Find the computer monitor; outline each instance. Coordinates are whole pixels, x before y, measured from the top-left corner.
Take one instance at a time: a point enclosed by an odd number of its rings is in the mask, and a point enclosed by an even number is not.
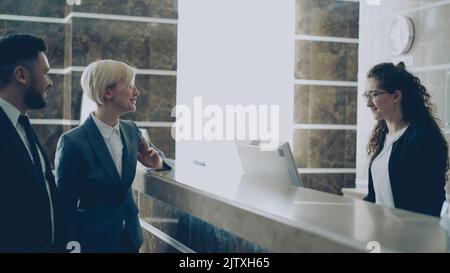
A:
[[[277,149],[270,151],[263,150],[261,149],[258,141],[236,141],[237,149],[241,163],[242,168],[245,175],[275,179],[282,181],[290,181],[294,186],[303,187],[303,184],[301,180],[288,142],[283,143],[278,146]]]

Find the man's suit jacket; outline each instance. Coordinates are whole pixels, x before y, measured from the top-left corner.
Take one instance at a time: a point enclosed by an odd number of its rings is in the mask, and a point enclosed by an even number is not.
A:
[[[35,173],[32,160],[22,140],[6,114],[0,106],[0,215],[1,219],[0,226],[0,252],[41,252],[54,251],[52,244],[52,227],[49,196],[45,184],[38,180]],[[55,232],[55,238],[56,240],[58,229],[58,211],[55,181],[51,169],[47,155],[41,145],[37,142],[38,146],[45,160],[46,172],[44,174],[49,184],[51,197],[54,210]]]
[[[139,130],[133,122],[120,120],[120,131],[123,144],[122,169],[122,177],[120,177],[103,137],[90,116],[84,124],[62,135],[59,141],[55,160],[57,185],[61,200],[63,219],[63,234],[64,242],[76,241],[80,243],[81,252],[121,252],[120,245],[123,229],[123,219],[126,223],[125,228],[133,245],[137,250],[141,245],[143,240],[138,217],[138,209],[133,199],[131,186],[135,176],[140,135]]]

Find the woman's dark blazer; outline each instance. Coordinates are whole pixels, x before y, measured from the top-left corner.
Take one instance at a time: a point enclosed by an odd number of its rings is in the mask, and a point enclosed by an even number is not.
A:
[[[81,252],[113,252],[120,251],[120,246],[123,230],[123,220],[125,220],[125,229],[128,234],[133,246],[137,249],[141,246],[143,239],[138,216],[138,209],[133,199],[131,186],[135,176],[138,149],[140,140],[140,133],[138,128],[133,122],[120,120],[120,129],[123,145],[122,170],[122,178],[119,174],[104,140],[93,120],[90,116],[84,124],[62,135],[58,143],[55,162],[57,187],[62,206],[63,222],[63,242],[78,241],[81,247]]]
[[[446,180],[445,175],[442,171],[442,166],[446,155],[445,151],[446,147],[442,143],[440,135],[428,126],[418,126],[410,125],[404,133],[398,140],[394,142],[389,160],[388,168],[394,203],[396,208],[403,209],[435,216],[439,216],[442,205],[445,198],[445,192],[444,188]],[[368,194],[364,200],[372,202],[376,201],[372,177],[370,167],[369,169],[369,189]]]

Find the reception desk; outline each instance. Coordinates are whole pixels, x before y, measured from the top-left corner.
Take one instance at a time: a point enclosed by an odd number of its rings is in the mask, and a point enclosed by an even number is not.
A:
[[[178,251],[195,252],[231,251],[258,252],[418,252],[448,252],[447,231],[440,226],[441,219],[397,209],[389,209],[366,202],[290,185],[287,181],[243,176],[239,173],[229,172],[225,169],[221,170],[208,170],[202,166],[188,165],[176,166],[175,170],[149,173],[144,170],[138,170],[133,186],[141,212],[141,223],[161,235],[178,245]],[[189,220],[190,225],[181,226],[180,214],[197,219],[215,237],[220,230],[222,240],[215,239],[214,247],[201,248],[212,240],[207,237],[199,237],[208,232],[200,231],[197,236],[191,230],[193,221]],[[155,217],[153,210],[147,207],[156,207],[154,203],[142,201],[143,195],[164,205],[165,216]],[[174,217],[166,216],[169,209],[176,210],[178,216]],[[221,248],[222,242],[240,245]],[[178,231],[174,232],[176,228],[169,228],[178,225]],[[177,240],[178,235],[186,239]],[[232,236],[233,240],[226,238]]]

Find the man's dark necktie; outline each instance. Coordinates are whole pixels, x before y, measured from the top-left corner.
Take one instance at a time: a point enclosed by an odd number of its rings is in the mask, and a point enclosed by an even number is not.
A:
[[[42,171],[42,167],[40,157],[38,151],[37,139],[33,129],[32,128],[28,117],[24,115],[19,115],[19,122],[24,128],[29,145],[30,150],[34,163],[34,170],[39,184],[47,187],[43,172]],[[54,234],[53,217],[51,214],[52,228],[51,242],[53,243],[54,239]],[[45,189],[46,194],[48,189]],[[50,205],[50,211],[51,209],[51,203]]]
[[[40,157],[38,152],[36,135],[35,134],[32,128],[29,120],[27,116],[23,115],[20,115],[19,120],[19,122],[23,127],[25,131],[26,135],[29,145],[30,150],[34,163],[34,167],[37,179],[41,182],[45,184],[45,181],[44,176],[42,171],[42,167]]]

